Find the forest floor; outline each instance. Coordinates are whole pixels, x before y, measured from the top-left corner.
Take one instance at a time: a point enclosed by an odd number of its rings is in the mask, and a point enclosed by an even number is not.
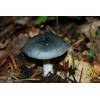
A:
[[[33,17],[35,16],[29,17],[18,17],[12,16],[14,17],[10,17],[4,16],[6,17],[0,17],[0,82],[3,83],[55,83],[99,83],[100,81],[100,17],[79,17],[75,16],[71,17],[59,17],[55,16],[49,17],[45,16]],[[62,57],[57,59],[53,59],[52,62],[54,65],[54,72],[53,74],[51,73],[45,77],[43,77],[43,65],[41,60],[33,60],[31,57],[30,59],[26,57],[22,51],[22,50],[28,39],[43,33],[47,32],[47,31],[52,33],[64,39],[64,41],[70,45],[66,54]]]

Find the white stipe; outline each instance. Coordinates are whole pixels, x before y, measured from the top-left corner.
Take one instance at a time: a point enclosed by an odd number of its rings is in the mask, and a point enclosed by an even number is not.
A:
[[[47,63],[43,65],[43,70],[44,74],[43,74],[45,78],[49,73],[54,73],[53,66],[52,64],[47,64]]]

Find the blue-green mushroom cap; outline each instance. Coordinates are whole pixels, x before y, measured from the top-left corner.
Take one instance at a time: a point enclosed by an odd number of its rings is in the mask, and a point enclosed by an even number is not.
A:
[[[44,59],[46,60],[48,59],[52,59],[58,57],[62,55],[68,50],[69,46],[63,39],[51,33],[47,32],[46,33],[38,35],[29,39],[25,45],[23,49],[23,52],[29,57],[37,59],[42,59],[40,60]]]

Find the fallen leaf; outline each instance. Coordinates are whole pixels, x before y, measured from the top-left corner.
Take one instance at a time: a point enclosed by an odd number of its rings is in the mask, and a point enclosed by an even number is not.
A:
[[[8,50],[0,50],[0,67],[4,64],[5,64],[9,55],[7,51]]]
[[[65,72],[57,71],[57,75],[60,77],[62,78],[60,79],[65,79],[65,78],[67,74]]]
[[[100,76],[100,65],[99,64],[95,64],[92,69],[92,74],[93,78],[95,78],[99,76]]]
[[[26,25],[30,19],[29,17],[21,17],[19,18],[14,22],[21,25]]]
[[[75,60],[75,65],[77,66],[77,69],[75,73],[75,78],[76,78],[76,80],[80,80],[80,76],[82,74],[81,81],[82,83],[89,83],[91,80],[92,79],[92,66],[88,62],[85,62],[85,61],[78,61],[78,60]],[[83,72],[81,73],[81,71]],[[83,70],[83,71],[82,70]]]
[[[4,30],[3,28],[1,32],[0,30],[0,37],[1,37],[9,33],[10,33],[11,30],[13,30],[14,26],[12,23],[11,25],[4,27]]]
[[[6,40],[4,43],[0,42],[0,49],[2,49],[6,48],[9,42],[9,40]]]
[[[28,34],[21,34],[23,33],[20,34],[12,40],[11,44],[10,45],[10,49],[13,54],[14,55],[18,55],[21,51],[21,50],[27,41],[29,37]]]
[[[9,76],[8,69],[10,65],[10,63],[9,59],[8,59],[5,64],[3,64],[0,68],[0,76],[7,76],[8,77]]]
[[[96,52],[96,55],[98,63],[100,64],[100,35],[98,36],[97,36],[94,44],[94,48]]]
[[[42,68],[40,67],[39,66],[31,77],[33,79],[38,76],[42,74]]]
[[[84,25],[79,26],[77,32],[82,33],[84,33],[90,40],[91,36],[94,38],[95,38],[96,33],[95,35],[97,29],[100,25],[100,20],[94,19],[96,20],[92,20],[92,22],[84,24]]]
[[[29,35],[31,38],[39,34],[40,33],[40,29],[36,28],[37,29],[33,28],[29,31]]]

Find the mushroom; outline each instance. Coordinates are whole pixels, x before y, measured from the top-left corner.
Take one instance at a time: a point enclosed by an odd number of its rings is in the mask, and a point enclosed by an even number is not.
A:
[[[65,43],[65,41],[61,38],[57,36],[52,33],[48,32],[43,33],[45,34],[40,34],[29,39],[25,45],[23,49],[23,52],[29,57],[37,59],[43,60],[43,67],[44,77],[48,75],[48,73],[54,73],[53,66],[54,65],[50,63],[50,60],[54,58],[56,58],[62,55],[68,50],[69,46],[69,45]]]

